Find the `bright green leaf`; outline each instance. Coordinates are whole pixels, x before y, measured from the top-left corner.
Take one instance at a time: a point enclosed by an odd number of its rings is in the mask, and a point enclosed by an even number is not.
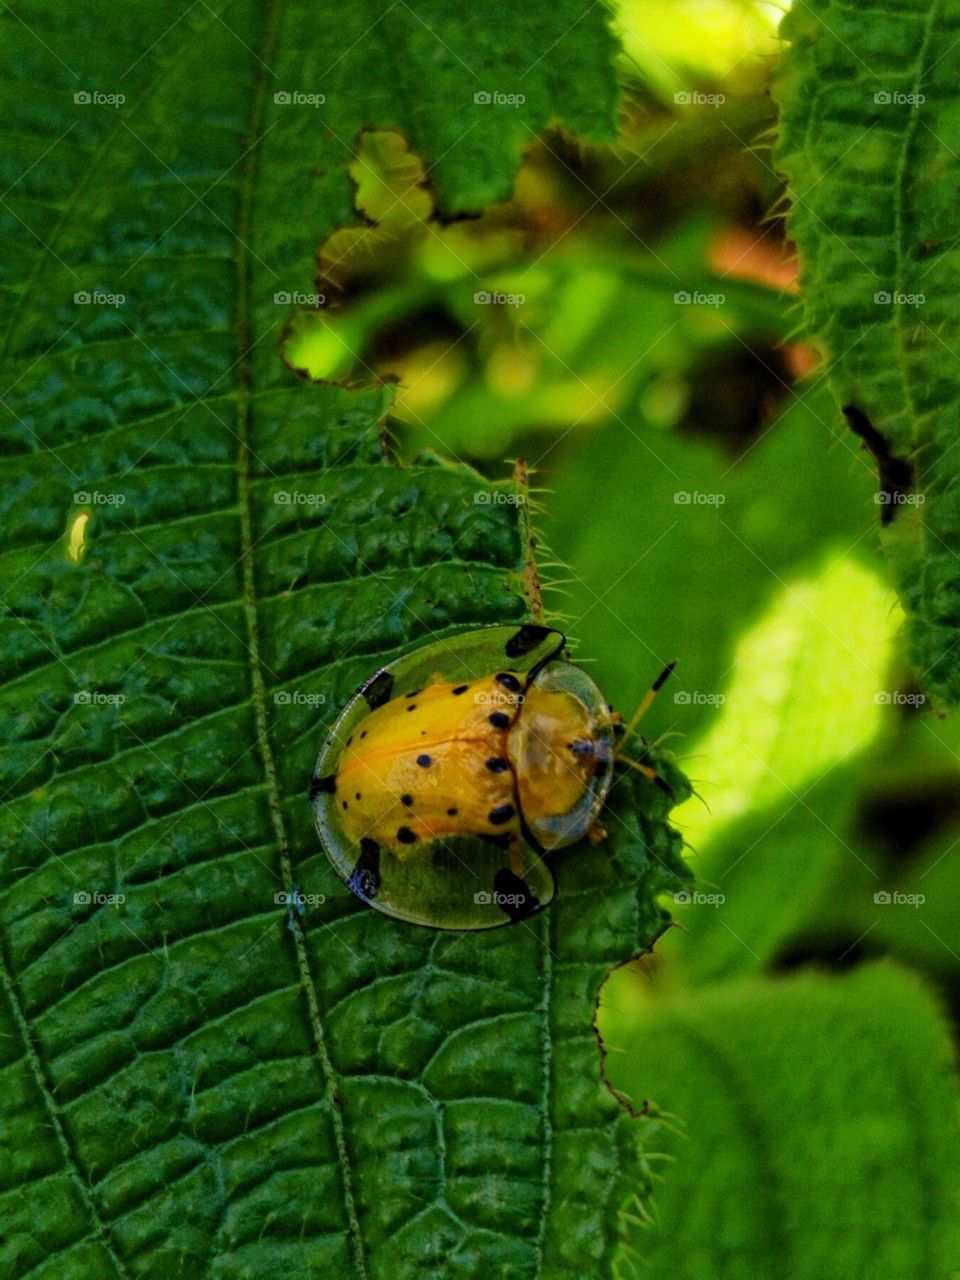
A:
[[[805,918],[811,897],[823,890],[840,860],[862,860],[850,831],[855,793],[847,762],[865,755],[878,733],[892,693],[884,687],[897,620],[888,589],[875,572],[833,550],[809,577],[781,586],[762,617],[740,639],[718,719],[700,741],[689,745],[689,765],[700,792],[677,811],[679,824],[696,855],[692,864],[701,883],[675,907],[684,931],[673,932],[664,947],[666,959],[679,958],[687,978],[750,971],[769,961]]]
[[[774,9],[756,0],[655,0],[616,0],[614,6],[628,70],[641,73],[644,82],[677,107],[704,110],[716,109],[716,103],[694,101],[692,91],[733,77],[742,78],[756,73],[757,63],[775,53]]]
[[[701,787],[709,808],[693,799],[678,813],[695,847],[737,817],[790,796],[794,798],[831,767],[862,751],[877,732],[890,691],[884,688],[891,644],[898,622],[889,590],[876,572],[834,548],[810,577],[782,584],[764,614],[739,640],[732,665],[732,679],[721,699],[723,712],[706,736],[691,748],[694,754],[710,762],[711,773]]]
[[[681,1280],[842,1280],[863,1276],[875,1280],[945,1280],[955,1274],[960,1240],[956,1216],[960,1171],[954,1063],[948,1030],[933,998],[912,976],[886,963],[839,978],[807,974],[786,979],[745,981],[650,1000],[635,996],[636,978],[623,972],[605,989],[601,1025],[608,1047],[607,1070],[613,1085],[671,1115],[676,1128],[664,1135],[663,1153],[672,1159],[654,1197],[652,1225],[634,1225],[623,1276],[669,1276]]]
[[[780,28],[788,46],[779,67],[775,90],[782,124],[776,163],[787,174],[792,202],[787,226],[799,249],[805,327],[822,342],[827,372],[839,406],[878,459],[877,496],[889,521],[886,540],[911,626],[913,656],[924,683],[941,703],[960,701],[960,650],[956,645],[960,586],[960,529],[955,448],[960,435],[958,319],[957,153],[960,148],[960,98],[957,94],[955,47],[960,28],[957,5],[915,0],[885,11],[842,0],[812,0],[794,5]]]

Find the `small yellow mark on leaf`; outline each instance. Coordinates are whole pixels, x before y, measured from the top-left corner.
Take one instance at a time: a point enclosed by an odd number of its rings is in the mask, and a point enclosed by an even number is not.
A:
[[[67,552],[70,559],[75,563],[79,563],[85,550],[85,534],[87,523],[90,518],[90,513],[85,511],[76,515],[69,526]]]
[[[365,131],[361,137],[357,157],[348,168],[357,188],[355,199],[356,206],[371,222],[404,225],[425,221],[433,213],[433,198],[424,185],[426,177],[425,167],[419,156],[410,151],[403,135],[393,130]]]

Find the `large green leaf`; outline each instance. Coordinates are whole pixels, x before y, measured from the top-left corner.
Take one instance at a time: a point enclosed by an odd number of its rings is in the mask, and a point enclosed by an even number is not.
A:
[[[701,785],[703,799],[691,798],[675,816],[697,856],[694,866],[704,888],[676,914],[684,929],[671,932],[669,954],[682,956],[684,971],[696,980],[752,970],[768,963],[809,912],[811,897],[827,885],[838,861],[850,860],[867,869],[850,829],[856,796],[848,761],[863,759],[882,725],[893,694],[883,689],[897,617],[889,587],[852,557],[832,550],[812,574],[785,584],[759,621],[741,636],[720,717],[703,739],[690,748],[691,759],[712,761],[711,774]]]
[[[960,650],[956,642],[960,605],[960,507],[956,482],[960,411],[956,388],[960,369],[956,169],[960,138],[960,99],[956,92],[956,44],[960,30],[960,6],[935,0],[915,0],[885,9],[836,0],[811,0],[793,7],[780,28],[788,44],[775,85],[782,120],[777,164],[787,174],[792,202],[787,226],[799,249],[806,328],[820,339],[837,403],[878,461],[877,510],[885,515],[888,545],[911,622],[913,657],[929,690],[946,704],[960,701]]]
[[[462,937],[409,927],[369,911],[337,882],[312,832],[306,785],[325,727],[363,675],[410,644],[480,622],[526,618],[528,532],[521,488],[491,488],[465,467],[393,465],[382,432],[388,393],[299,386],[276,357],[287,292],[309,289],[312,251],[352,213],[346,166],[360,126],[400,125],[432,166],[442,208],[469,209],[509,190],[522,136],[505,107],[472,104],[475,89],[525,92],[528,127],[556,116],[589,133],[603,133],[613,115],[611,44],[600,9],[569,2],[527,14],[490,2],[464,17],[438,4],[377,6],[148,5],[135,15],[104,2],[4,9],[6,158],[3,571],[3,886],[2,1195],[4,1273],[36,1280],[129,1276],[559,1277],[602,1270],[615,1245],[617,1208],[634,1176],[637,1126],[602,1086],[591,1012],[605,969],[647,945],[663,925],[653,894],[677,881],[679,838],[665,825],[666,798],[639,777],[617,785],[605,848],[572,851],[559,861],[560,899],[533,925]],[[274,97],[325,93],[328,110]],[[277,900],[297,885],[304,914]]]
[[[955,1274],[960,1243],[956,1215],[960,1170],[956,1109],[956,1078],[948,1030],[934,1001],[913,976],[885,963],[839,978],[807,973],[787,979],[743,981],[657,999],[628,1001],[622,982],[610,987],[609,1006],[601,1024],[610,1049],[609,1072],[614,1083],[639,1101],[647,1098],[675,1118],[662,1153],[673,1161],[655,1196],[653,1217],[633,1233],[634,1252],[624,1259],[624,1276],[668,1275],[683,1280],[847,1280],[853,1276],[881,1280],[950,1280]]]

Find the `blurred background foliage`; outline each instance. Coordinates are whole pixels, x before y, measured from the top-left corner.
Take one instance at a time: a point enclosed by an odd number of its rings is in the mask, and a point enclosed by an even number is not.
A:
[[[300,311],[284,336],[284,359],[310,376],[359,385],[374,375],[396,381],[395,436],[401,457],[433,449],[501,478],[508,458],[524,457],[533,471],[547,611],[561,618],[612,702],[628,713],[669,658],[680,665],[643,724],[646,736],[673,748],[700,793],[676,812],[700,883],[694,900],[672,904],[678,924],[649,956],[617,971],[604,989],[599,1018],[609,1080],[639,1105],[669,1114],[662,1153],[669,1167],[654,1204],[633,1206],[624,1274],[826,1277],[958,1276],[956,1094],[952,1073],[960,972],[960,729],[923,706],[903,653],[900,616],[883,559],[873,463],[835,415],[813,347],[798,330],[794,261],[779,216],[784,196],[768,152],[775,121],[766,85],[780,11],[744,0],[624,0],[617,11],[625,92],[618,150],[586,151],[561,133],[533,139],[512,200],[472,220],[439,221],[423,167],[398,133],[365,134],[355,164],[357,223],[334,234],[318,254],[317,306]]]

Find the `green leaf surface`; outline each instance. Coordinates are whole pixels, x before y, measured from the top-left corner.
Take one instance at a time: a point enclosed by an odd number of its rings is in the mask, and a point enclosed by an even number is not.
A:
[[[658,949],[671,984],[683,982],[699,983],[759,972],[774,962],[806,926],[819,898],[832,885],[839,863],[856,862],[867,877],[872,874],[858,851],[851,830],[856,793],[851,788],[851,769],[835,765],[814,783],[806,783],[780,801],[744,815],[696,846],[703,854],[692,862],[698,885],[674,908],[679,928],[671,932]]]
[[[960,926],[956,906],[960,892],[960,863],[957,858],[957,805],[960,794],[960,758],[957,751],[959,726],[954,717],[938,719],[920,714],[904,723],[886,756],[867,764],[856,788],[862,809],[873,818],[874,846],[869,852],[868,869],[844,867],[845,876],[828,889],[827,910],[816,912],[811,933],[818,924],[835,938],[843,926],[850,940],[862,939],[868,949],[884,948],[896,957],[931,974],[948,994],[954,989],[960,969]],[[912,842],[906,851],[892,838],[888,816],[891,795],[918,816]]]
[[[527,126],[555,116],[596,137],[613,118],[611,47],[601,9],[566,3],[527,14],[490,2],[464,17],[440,6],[154,5],[130,12],[97,3],[5,9],[3,286],[5,303],[2,680],[2,957],[0,1263],[5,1275],[41,1280],[147,1277],[556,1277],[602,1272],[615,1247],[618,1207],[636,1179],[636,1124],[602,1086],[591,1013],[605,970],[649,944],[665,920],[653,896],[683,875],[664,795],[634,776],[616,785],[605,847],[572,851],[559,860],[560,898],[535,924],[464,937],[413,928],[370,912],[339,883],[318,846],[306,797],[311,768],[328,724],[363,676],[419,640],[530,615],[523,587],[529,537],[522,492],[440,464],[396,467],[383,442],[389,392],[299,386],[277,357],[288,306],[274,296],[308,288],[314,249],[353,213],[347,167],[359,128],[397,123],[431,165],[442,208],[461,210],[508,191],[519,152],[519,118],[471,101],[477,87],[527,93]],[[277,900],[296,886],[306,897],[303,918]],[[274,96],[324,93],[329,111]]]
[[[652,1223],[634,1228],[623,1276],[670,1276],[682,1280],[846,1280],[856,1275],[876,1280],[952,1280],[960,1247],[955,1212],[960,1180],[953,1053],[947,1028],[933,999],[914,977],[888,963],[836,978],[811,973],[780,980],[749,980],[630,1003],[625,987],[630,975],[618,974],[605,991],[601,1025],[608,1047],[609,1078],[638,1102],[646,1097],[676,1120],[663,1149],[672,1162],[654,1197]]]
[[[840,0],[815,0],[794,6],[780,28],[787,45],[774,85],[782,124],[776,164],[787,175],[792,203],[787,224],[799,250],[805,327],[820,340],[838,407],[853,410],[852,423],[878,459],[878,493],[887,493],[888,546],[911,625],[913,659],[929,691],[944,704],[960,701],[960,650],[956,645],[960,587],[960,514],[954,449],[960,437],[958,247],[956,169],[960,138],[960,102],[956,90],[960,6],[928,0],[870,8]]]
[[[653,739],[666,732],[684,735],[670,744],[684,757],[695,750],[693,735],[721,714],[737,674],[739,630],[765,616],[792,577],[806,569],[819,579],[827,555],[863,547],[869,528],[858,505],[869,501],[871,481],[866,466],[832,430],[827,389],[820,382],[803,384],[788,393],[784,408],[745,453],[732,457],[700,439],[655,429],[637,411],[596,438],[590,433],[572,443],[571,479],[551,495],[544,530],[552,548],[573,570],[574,580],[566,585],[582,632],[598,639],[595,676],[619,707],[635,707],[656,669],[677,658],[677,671],[644,719],[643,730]],[[699,758],[688,769],[696,779],[717,783],[717,762],[701,765]],[[607,515],[603,521],[584,521],[582,513],[600,499]],[[681,573],[684,591],[663,590]],[[616,459],[616,484],[610,485],[610,458]],[[627,566],[613,577],[607,570],[610,563]],[[860,666],[855,651],[845,659]]]
[[[681,957],[686,976],[701,980],[752,970],[768,963],[804,919],[812,895],[825,888],[838,862],[852,860],[867,870],[850,830],[855,799],[848,762],[865,756],[880,728],[891,694],[883,688],[898,619],[890,590],[875,570],[832,548],[811,573],[782,586],[761,618],[740,638],[720,717],[690,752],[693,761],[711,761],[711,773],[675,817],[696,854],[693,865],[701,885],[675,913],[684,930],[672,932],[666,953]]]

